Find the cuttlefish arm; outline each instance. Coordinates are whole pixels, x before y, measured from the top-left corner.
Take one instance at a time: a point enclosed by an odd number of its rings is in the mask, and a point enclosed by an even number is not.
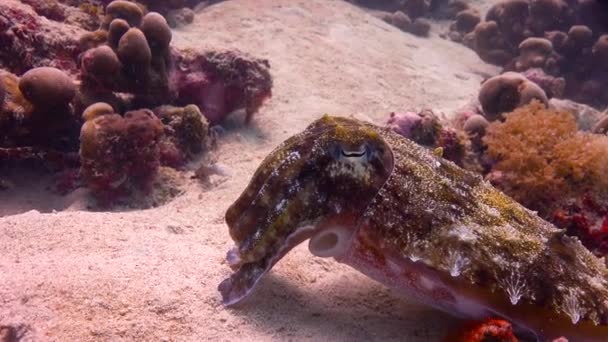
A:
[[[581,245],[492,187],[478,176],[461,169],[394,133],[357,120],[325,116],[312,124],[302,133],[289,139],[266,158],[241,196],[227,211],[226,218],[235,246],[228,254],[228,262],[236,272],[218,286],[226,305],[238,302],[249,294],[260,278],[294,246],[310,238],[309,251],[320,257],[332,257],[393,288],[430,305],[456,315],[473,318],[502,316],[542,338],[568,337],[576,341],[604,341],[608,335],[608,271],[604,262],[594,256]]]

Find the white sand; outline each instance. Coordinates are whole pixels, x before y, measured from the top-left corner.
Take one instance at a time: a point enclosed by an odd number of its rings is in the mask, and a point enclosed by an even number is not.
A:
[[[232,244],[223,217],[225,210],[237,198],[263,157],[276,145],[324,113],[351,115],[383,125],[390,111],[426,107],[447,112],[461,106],[476,95],[482,75],[496,72],[463,46],[442,39],[434,32],[432,38],[420,38],[401,32],[350,4],[331,0],[231,0],[207,8],[197,15],[194,24],[174,32],[174,44],[198,48],[237,48],[270,60],[275,81],[274,96],[255,118],[252,127],[232,127],[217,148],[218,161],[230,171],[230,177],[216,179],[213,188],[189,180],[184,194],[160,208],[122,212],[91,212],[74,210],[80,204],[65,203],[80,196],[59,199],[36,190],[0,195],[0,214],[23,212],[29,208],[48,212],[53,208],[69,210],[42,214],[36,210],[0,218],[0,325],[26,325],[26,340],[84,341],[93,340],[197,341],[204,340],[312,340],[361,341],[378,340],[437,341],[458,322],[439,312],[412,303],[357,272],[331,260],[312,257],[303,245],[292,252],[263,280],[251,298],[237,308],[224,309],[215,286],[231,272],[222,259]]]

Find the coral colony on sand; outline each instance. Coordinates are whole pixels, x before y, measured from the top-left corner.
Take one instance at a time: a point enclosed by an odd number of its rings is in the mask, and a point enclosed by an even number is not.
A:
[[[177,50],[171,46],[172,33],[165,18],[157,12],[147,12],[146,7],[134,2],[117,0],[106,5],[104,15],[99,15],[103,9],[99,3],[87,2],[76,8],[62,2],[32,2],[32,7],[16,1],[1,2],[0,9],[0,69],[0,160],[16,164],[28,160],[37,160],[54,169],[63,170],[79,166],[81,179],[101,205],[135,194],[150,194],[156,181],[169,173],[165,167],[180,168],[207,148],[209,137],[209,126],[221,123],[228,113],[241,108],[246,110],[246,122],[250,122],[255,112],[271,94],[272,81],[268,62],[237,51],[213,51],[201,52]],[[87,30],[95,25],[99,28],[93,31]],[[54,22],[65,19],[69,24]]]

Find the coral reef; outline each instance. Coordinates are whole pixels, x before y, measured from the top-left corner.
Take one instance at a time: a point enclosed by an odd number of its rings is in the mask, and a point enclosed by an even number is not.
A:
[[[381,19],[405,32],[408,32],[418,36],[428,36],[431,28],[431,24],[427,19],[423,18],[416,18],[412,20],[409,16],[402,11],[399,10],[391,14],[389,13],[384,13],[378,14]]]
[[[145,107],[152,108],[165,104],[175,104],[183,106],[195,103],[212,124],[219,124],[227,114],[239,108],[245,108],[247,112],[246,121],[250,122],[253,115],[271,94],[272,80],[268,70],[270,66],[266,60],[259,60],[238,51],[226,51],[199,53],[191,51],[180,51],[170,48],[171,34],[167,21],[159,13],[151,12],[144,15],[140,8],[130,2],[112,2],[109,6],[109,15],[105,18],[101,30],[88,34],[107,37],[107,42],[102,40],[102,44],[86,51],[81,60],[82,79],[80,103],[80,109],[99,101],[109,102],[118,107]],[[128,103],[121,103],[121,99],[117,98],[116,93],[126,93],[134,95]]]
[[[83,181],[100,203],[109,203],[118,197],[149,193],[162,165],[179,168],[209,147],[209,124],[218,124],[232,111],[244,108],[247,123],[271,93],[272,83],[268,62],[237,51],[182,51],[171,47],[172,33],[165,18],[137,3],[123,0],[108,2],[104,17],[97,2],[85,2],[77,8],[72,3],[59,1],[30,2],[32,7],[11,1],[10,5],[0,4],[0,34],[0,67],[9,70],[0,72],[2,105],[0,109],[0,160],[11,162],[34,160],[55,165],[54,169],[80,168]],[[95,32],[82,29],[88,22],[75,20],[73,25],[54,22],[85,12],[98,20]],[[79,150],[81,158],[73,158]]]
[[[465,150],[463,137],[459,135],[455,129],[446,126],[441,123],[438,116],[434,114],[431,110],[423,110],[417,113],[409,111],[396,113],[396,112],[391,113],[386,125],[391,130],[417,143],[422,146],[433,149],[443,157],[459,165],[463,164]]]
[[[592,252],[598,256],[608,256],[608,199],[605,194],[603,196],[599,195],[584,194],[567,202],[562,207],[554,211],[552,215],[549,219],[557,226],[566,230],[568,235],[575,236]]]
[[[564,94],[565,88],[565,79],[562,77],[557,77],[549,75],[540,68],[530,68],[523,72],[522,75],[529,80],[534,83],[538,85],[545,93],[548,98],[562,98]]]
[[[350,2],[365,6],[382,10],[374,15],[404,31],[415,35],[424,37],[429,35],[431,27],[429,18],[454,20],[450,27],[450,31],[447,35],[453,40],[458,41],[462,41],[465,34],[472,31],[477,23],[481,22],[481,17],[478,11],[470,6],[466,1],[462,0],[388,0],[382,1],[350,0]]]
[[[561,99],[553,98],[549,100],[549,107],[559,111],[569,112],[575,119],[579,130],[584,131],[593,131],[594,128],[600,121],[604,117],[603,113],[590,106],[572,101],[567,99]]]
[[[591,131],[594,133],[599,134],[608,134],[608,112],[605,112],[603,118],[596,123],[593,127]]]
[[[163,15],[167,20],[170,26],[174,27],[186,24],[191,23],[194,15],[193,8],[199,9],[224,0],[173,0],[169,1],[159,0],[138,0],[137,3],[140,4],[142,9],[157,12]],[[108,5],[113,1],[111,0],[101,0],[101,3]],[[119,5],[126,7],[131,5]]]
[[[608,181],[605,176],[608,171],[608,136],[578,130],[576,117],[569,112],[547,109],[541,102],[535,101],[528,105],[517,109],[507,115],[504,122],[495,122],[489,125],[483,140],[487,147],[485,152],[493,161],[493,166],[487,177],[497,187],[530,209],[538,211],[541,216],[563,227],[569,227],[569,232],[580,237],[583,243],[596,253],[603,254],[607,253],[605,241],[606,231],[604,226],[608,205],[606,195],[608,191]],[[598,203],[591,206],[582,204],[591,202]]]
[[[580,192],[606,189],[608,182],[603,175],[608,169],[608,139],[602,136],[578,131],[575,118],[569,113],[547,109],[538,100],[507,115],[505,121],[492,123],[487,129],[484,141],[488,147],[487,153],[497,161],[493,171],[501,173],[499,187],[521,203],[536,210],[546,212],[545,203],[552,203],[554,198],[564,197],[573,198]]]
[[[600,90],[608,85],[607,53],[608,49],[608,6],[605,2],[593,0],[577,1],[553,0],[503,0],[493,6],[485,16],[485,20],[478,23],[472,32],[466,33],[464,37],[453,34],[449,37],[464,43],[476,51],[482,60],[504,67],[504,71],[517,71],[540,76],[546,86],[540,85],[546,90],[549,97],[563,97],[594,106],[601,107],[608,105],[608,95]],[[528,72],[531,68],[536,71]]]
[[[158,173],[162,166],[179,167],[199,154],[207,147],[208,137],[208,126],[207,121],[195,105],[190,105],[183,108],[162,105],[154,110],[157,114],[147,109],[129,111],[122,116],[116,113],[110,104],[100,102],[87,107],[83,113],[84,124],[82,126],[80,136],[80,172],[85,183],[100,205],[104,206],[116,202],[122,198],[131,198],[135,196],[145,196],[155,190],[167,188],[154,186],[158,179]],[[165,174],[169,172],[165,167]]]

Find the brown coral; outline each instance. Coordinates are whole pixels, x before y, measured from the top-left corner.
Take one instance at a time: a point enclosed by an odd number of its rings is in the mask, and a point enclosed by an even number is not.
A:
[[[27,71],[21,78],[19,82],[19,89],[27,100],[38,107],[52,107],[69,103],[75,94],[76,88],[71,78],[63,72],[55,68],[45,67],[40,67]]]
[[[471,46],[478,54],[481,59],[489,63],[501,65],[506,63],[512,59],[515,55],[509,49],[505,40],[501,33],[498,24],[494,21],[485,21],[476,25],[469,39],[471,42]]]
[[[141,7],[134,2],[121,0],[117,0],[111,2],[105,9],[106,13],[104,18],[103,27],[107,29],[109,25],[114,19],[119,18],[124,20],[132,27],[136,27],[140,26],[144,13]]]
[[[428,19],[422,18],[421,17],[414,20],[409,28],[409,32],[413,34],[418,36],[425,37],[429,35],[431,27],[431,23]]]
[[[547,214],[567,201],[587,192],[604,193],[608,190],[608,180],[605,176],[608,172],[608,137],[577,131],[576,119],[569,113],[546,109],[542,103],[535,101],[528,105],[517,109],[508,115],[505,121],[492,123],[487,130],[484,141],[487,146],[487,154],[496,161],[490,177],[499,188],[530,209],[538,210],[543,214]]]
[[[481,105],[485,116],[489,121],[499,120],[502,114],[511,111],[536,99],[541,101],[545,106],[548,102],[545,92],[537,85],[530,81],[520,74],[512,72],[509,72],[490,78],[483,83],[478,96]]]
[[[452,30],[455,30],[463,33],[467,33],[473,31],[475,27],[481,20],[479,12],[475,9],[464,10],[459,12],[456,16],[456,20],[451,27]]]
[[[502,34],[508,43],[515,45],[531,35],[527,28],[526,24],[529,16],[529,4],[527,0],[504,0],[492,6],[486,15],[486,21],[492,21],[496,22]]]
[[[551,60],[552,55],[554,53],[552,44],[550,40],[543,38],[532,37],[524,40],[518,47],[520,54],[515,63],[515,69],[518,71],[525,71],[532,68],[553,69],[556,64],[555,59]]]

